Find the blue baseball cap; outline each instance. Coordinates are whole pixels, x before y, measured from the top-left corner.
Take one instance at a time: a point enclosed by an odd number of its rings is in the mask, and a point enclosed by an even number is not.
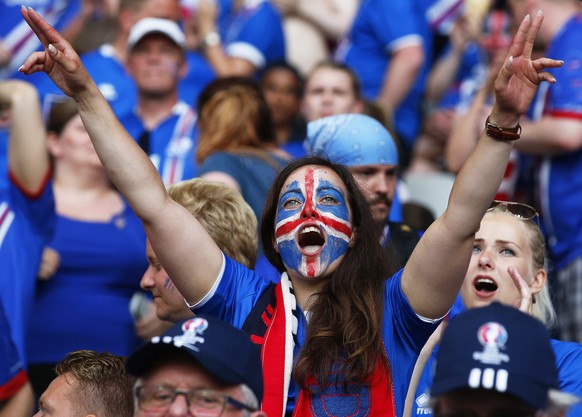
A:
[[[495,302],[485,307],[470,309],[452,320],[444,332],[437,356],[437,363],[431,393],[432,397],[465,388],[474,389],[485,389],[513,395],[538,410],[546,408],[551,392],[559,390],[558,375],[555,356],[550,343],[550,337],[546,328],[540,321],[516,308]]]
[[[384,165],[398,165],[398,153],[396,145],[390,133],[380,122],[369,116],[361,114],[343,114],[325,117],[307,124],[307,137],[304,142],[304,147],[309,155],[323,157],[335,163],[350,166],[383,164]]]
[[[199,315],[173,327],[160,336],[153,338],[133,352],[127,359],[126,368],[130,374],[139,377],[148,372],[155,361],[165,355],[170,355],[178,350],[188,353],[207,373],[227,385],[235,385],[244,384],[248,386],[257,398],[260,405],[263,395],[263,387],[262,366],[260,358],[260,347],[252,342],[248,334],[215,317],[203,315]]]

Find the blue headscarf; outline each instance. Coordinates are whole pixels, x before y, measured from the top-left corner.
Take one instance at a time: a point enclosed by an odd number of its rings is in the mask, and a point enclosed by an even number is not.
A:
[[[369,116],[361,114],[343,114],[322,118],[307,124],[307,137],[303,144],[309,155],[324,157],[335,163],[351,166],[380,164],[391,165],[398,165],[398,152],[393,138],[383,125],[375,119]]]

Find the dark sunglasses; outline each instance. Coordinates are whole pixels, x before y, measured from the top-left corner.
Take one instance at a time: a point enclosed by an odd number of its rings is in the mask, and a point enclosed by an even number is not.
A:
[[[509,213],[518,218],[527,221],[536,219],[536,222],[539,216],[538,212],[532,207],[528,205],[522,203],[494,200],[487,211],[491,211],[497,209],[496,211],[501,211]]]

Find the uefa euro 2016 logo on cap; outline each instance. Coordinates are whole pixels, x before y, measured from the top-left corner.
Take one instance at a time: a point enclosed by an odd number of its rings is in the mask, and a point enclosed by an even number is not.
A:
[[[203,318],[197,317],[186,321],[182,325],[183,335],[171,336],[155,337],[151,339],[151,343],[156,344],[160,342],[166,343],[168,344],[173,343],[173,345],[179,348],[183,346],[195,351],[200,351],[195,345],[204,343],[205,341],[203,334],[208,329],[209,325],[208,321]]]
[[[499,365],[504,362],[509,362],[510,359],[508,355],[501,351],[505,349],[508,338],[508,333],[504,326],[495,322],[488,322],[480,327],[477,332],[477,337],[479,341],[484,348],[482,352],[473,352],[473,359],[484,364]]]
[[[179,335],[174,337],[174,345],[178,347],[185,346],[189,348],[195,350],[199,350],[194,346],[198,343],[204,343],[204,337],[202,337],[204,333],[208,328],[209,325],[206,319],[197,317],[189,320],[183,323],[182,327],[183,335]]]

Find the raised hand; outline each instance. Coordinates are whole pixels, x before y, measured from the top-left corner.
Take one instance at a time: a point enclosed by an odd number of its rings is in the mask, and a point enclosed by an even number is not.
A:
[[[82,63],[78,55],[74,50],[69,42],[37,13],[31,8],[27,8],[23,6],[21,10],[21,14],[43,45],[45,50],[41,52],[36,52],[30,55],[25,62],[18,70],[27,75],[37,72],[45,72],[62,91],[68,96],[75,97],[94,83]]]
[[[524,113],[528,110],[540,83],[544,81],[555,83],[555,78],[545,69],[563,66],[563,61],[547,58],[542,58],[532,61],[531,56],[535,39],[543,20],[543,13],[540,9],[533,18],[527,15],[521,23],[512,41],[505,61],[495,81],[494,86],[496,105],[495,111],[517,115]]]

